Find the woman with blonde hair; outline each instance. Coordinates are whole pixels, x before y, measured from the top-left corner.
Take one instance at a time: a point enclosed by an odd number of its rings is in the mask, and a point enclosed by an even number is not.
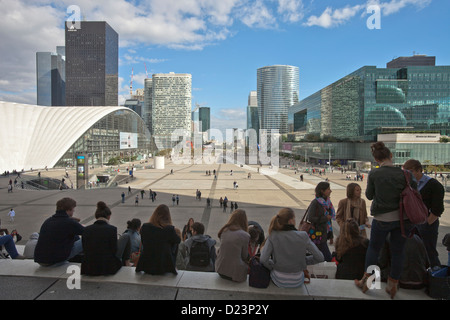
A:
[[[169,207],[167,205],[161,204],[154,211],[148,223],[144,223],[141,228],[141,235],[142,249],[139,261],[136,267],[136,272],[145,271],[143,272],[156,275],[159,274],[172,273],[177,275],[176,265],[176,261],[178,245],[182,239],[178,236],[172,223]]]
[[[310,239],[307,233],[303,231],[298,231],[295,227],[295,216],[294,211],[290,208],[283,208],[272,218],[269,228],[269,235],[265,242],[264,246],[261,253],[260,262],[270,270],[271,279],[277,287],[294,288],[303,285],[305,276],[304,272],[308,264],[315,264],[324,261],[324,256],[314,243]],[[312,254],[307,257],[307,252]]]
[[[345,279],[350,280],[359,279],[364,275],[365,269],[365,257],[369,242],[367,239],[360,234],[359,224],[355,219],[351,218],[341,223],[341,229],[335,245],[336,256],[338,264],[337,266],[336,279]]]
[[[218,233],[220,244],[215,264],[215,270],[222,278],[238,282],[242,282],[247,280],[248,264],[248,246],[250,238],[248,231],[248,222],[246,212],[241,209],[236,209],[231,215],[228,222],[222,227]]]
[[[347,197],[339,202],[337,211],[336,216],[336,221],[342,229],[343,223],[349,219],[354,219],[358,223],[360,235],[365,238],[367,238],[365,227],[370,227],[365,200],[361,198],[361,194],[362,188],[356,183],[351,183],[347,185]]]

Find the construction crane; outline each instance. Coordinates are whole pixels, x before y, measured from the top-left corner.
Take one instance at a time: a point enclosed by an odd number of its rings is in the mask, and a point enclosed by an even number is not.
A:
[[[130,84],[130,99],[132,95],[133,94],[132,90],[133,76],[133,67],[132,69],[131,77]]]
[[[146,73],[146,78],[148,78],[148,75],[146,63],[144,62],[145,69]]]
[[[195,106],[196,106],[194,110],[191,112],[196,112],[201,106],[206,105],[206,103],[198,104],[196,101]]]

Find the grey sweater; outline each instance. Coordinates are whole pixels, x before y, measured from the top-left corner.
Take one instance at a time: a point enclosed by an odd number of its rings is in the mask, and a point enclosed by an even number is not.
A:
[[[260,261],[269,269],[287,273],[294,273],[302,271],[306,269],[307,265],[316,264],[324,261],[323,255],[317,247],[309,238],[305,231],[290,230],[288,231],[272,231],[268,237],[261,253]],[[306,256],[307,252],[311,254],[310,256]]]

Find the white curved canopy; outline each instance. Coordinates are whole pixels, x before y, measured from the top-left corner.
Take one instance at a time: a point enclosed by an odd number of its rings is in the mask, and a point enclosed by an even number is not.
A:
[[[50,107],[12,103],[0,101],[0,117],[2,124],[0,131],[0,174],[5,171],[39,169],[47,167],[52,168],[64,154],[87,130],[104,117],[113,112],[120,110],[131,110],[124,107]]]

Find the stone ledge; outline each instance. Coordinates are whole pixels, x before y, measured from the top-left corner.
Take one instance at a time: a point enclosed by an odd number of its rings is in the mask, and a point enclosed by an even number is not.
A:
[[[365,295],[357,288],[351,280],[323,279],[311,279],[311,283],[295,289],[278,288],[272,283],[265,289],[249,287],[248,282],[237,283],[222,279],[217,273],[207,272],[179,271],[177,276],[170,274],[158,276],[141,273],[136,273],[134,267],[122,267],[115,275],[105,276],[81,276],[81,290],[67,290],[66,281],[73,274],[68,271],[68,266],[81,264],[69,263],[55,267],[43,267],[31,260],[18,260],[2,259],[0,263],[0,287],[13,287],[15,282],[18,286],[24,285],[23,289],[31,292],[35,292],[35,296],[48,299],[71,299],[71,297],[79,299],[101,299],[112,296],[118,299],[131,299],[139,294],[127,295],[127,290],[115,290],[114,295],[109,291],[121,286],[132,289],[137,292],[144,291],[146,299],[191,300],[253,300],[308,299],[320,300],[325,299],[336,300],[340,299],[363,300],[390,300],[385,290],[386,283],[381,283],[381,289],[369,290]],[[433,300],[422,290],[410,290],[400,289],[396,296],[395,300]],[[18,294],[0,293],[0,299],[24,299],[22,290],[16,290]],[[38,279],[55,280],[42,282]],[[22,281],[27,278],[33,281]]]

